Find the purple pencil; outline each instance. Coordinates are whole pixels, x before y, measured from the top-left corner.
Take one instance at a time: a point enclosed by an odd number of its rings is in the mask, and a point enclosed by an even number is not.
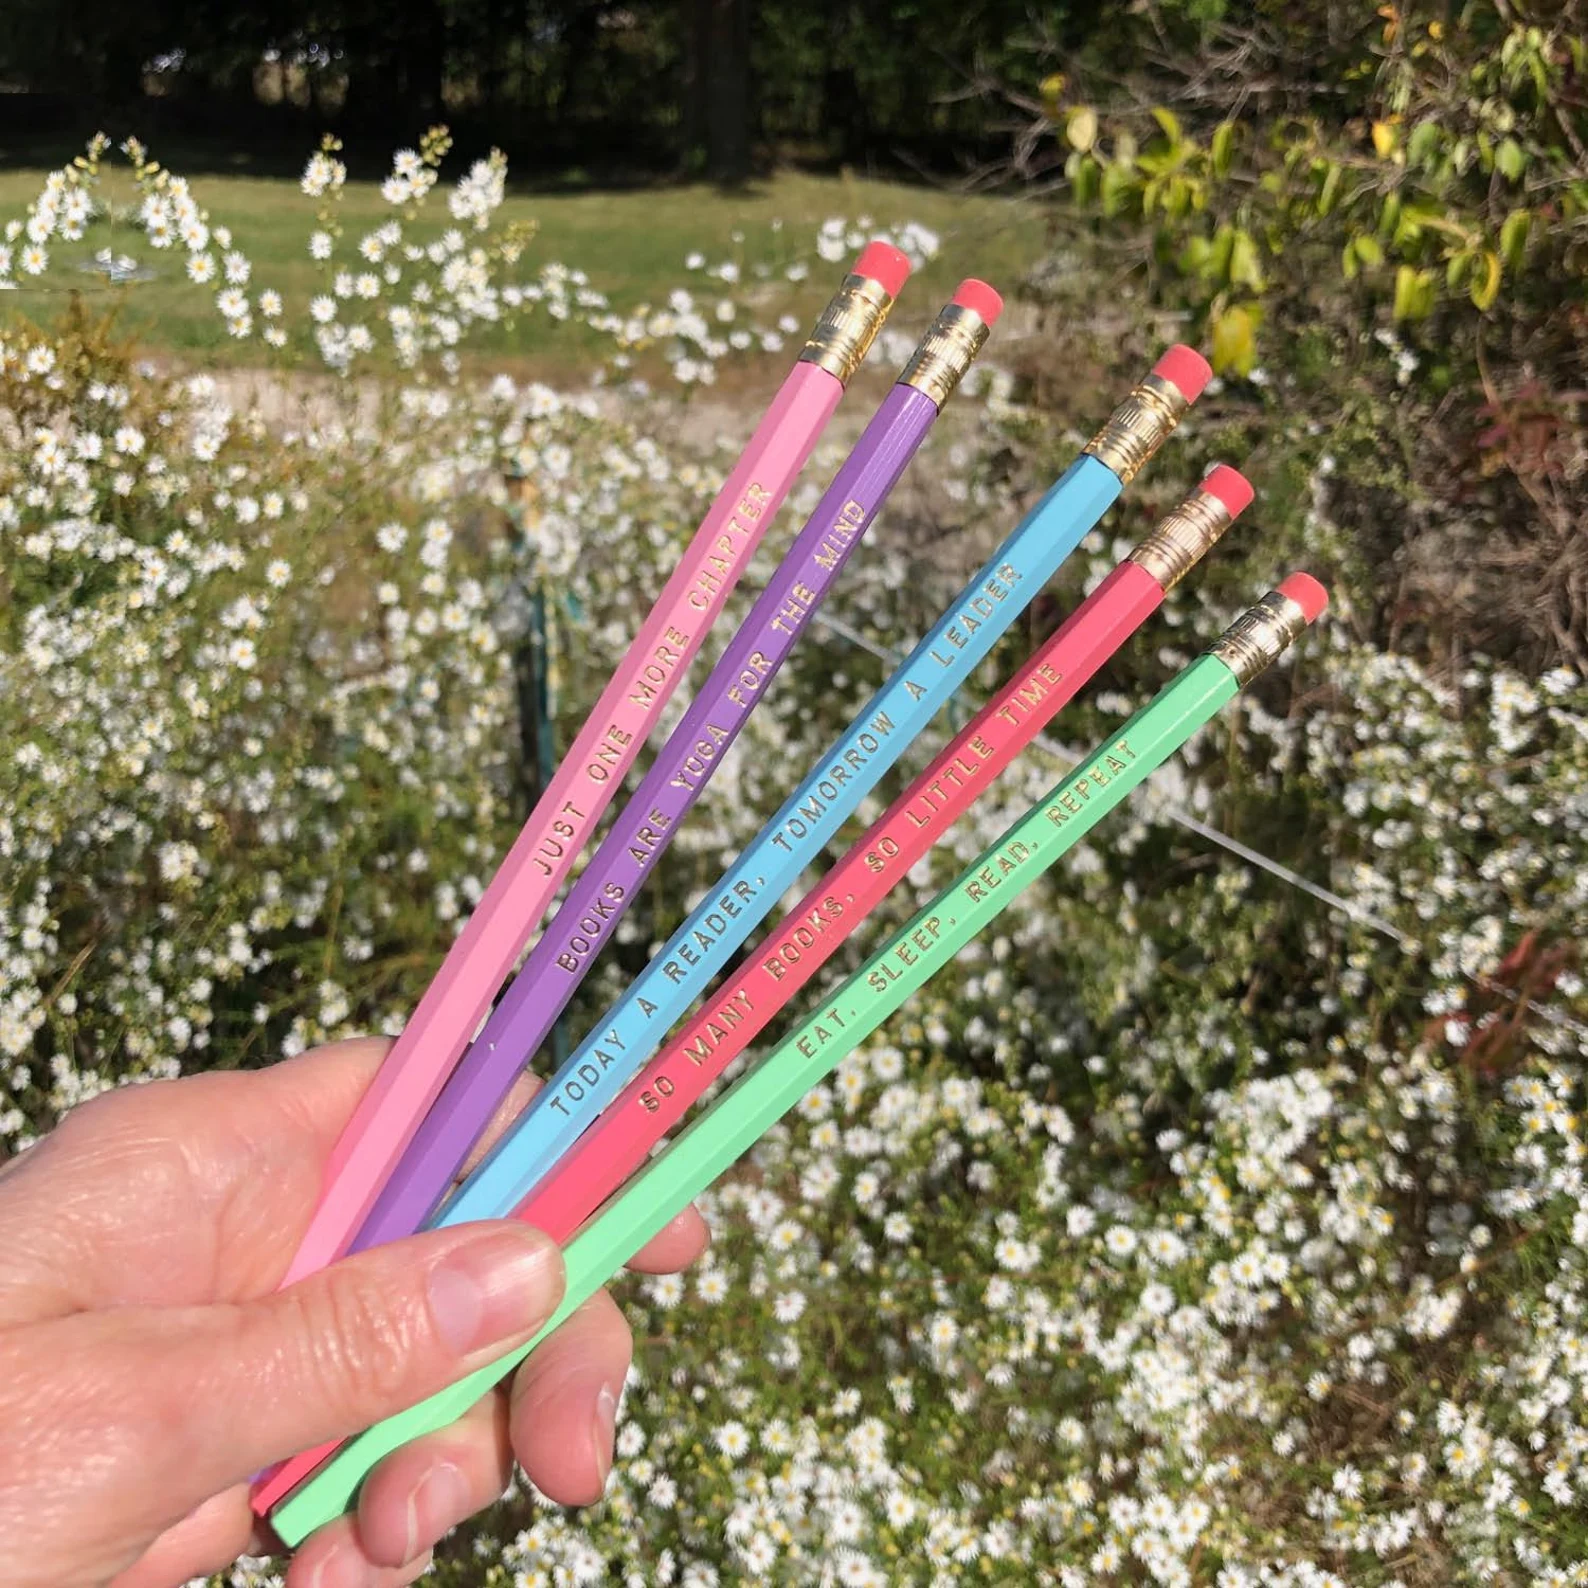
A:
[[[349,1249],[356,1252],[423,1228],[515,1080],[537,1051],[824,598],[988,334],[988,323],[976,310],[999,300],[986,284],[967,280],[934,322],[715,667],[534,949],[450,1077],[377,1199]],[[552,1086],[571,1078],[559,1072]]]

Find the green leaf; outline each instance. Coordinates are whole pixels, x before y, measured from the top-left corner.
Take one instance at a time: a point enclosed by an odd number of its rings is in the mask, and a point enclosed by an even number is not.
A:
[[[1432,270],[1418,270],[1404,264],[1397,268],[1392,309],[1393,317],[1398,321],[1421,320],[1430,312],[1434,304],[1435,279]]]
[[[1193,237],[1184,245],[1176,259],[1177,267],[1183,275],[1201,278],[1207,276],[1212,250],[1210,242],[1204,237]]]
[[[1407,142],[1407,156],[1409,164],[1424,165],[1432,159],[1444,138],[1444,131],[1436,120],[1429,119],[1419,123],[1412,132]]]
[[[1341,267],[1344,278],[1348,281],[1354,280],[1359,272],[1359,266],[1355,239],[1347,242],[1342,250],[1341,259]]]
[[[1335,206],[1342,177],[1341,167],[1337,164],[1330,162],[1316,201],[1316,212],[1321,217],[1327,216]]]
[[[1219,280],[1228,280],[1235,233],[1234,228],[1225,222],[1216,229],[1211,243],[1210,266],[1212,274]]]
[[[1445,276],[1447,290],[1454,291],[1458,289],[1462,279],[1473,262],[1473,253],[1469,250],[1463,250],[1452,254],[1447,262]]]
[[[1511,212],[1506,218],[1500,230],[1500,253],[1505,264],[1515,272],[1521,268],[1530,232],[1532,218],[1530,210],[1522,209]]]
[[[1244,378],[1255,366],[1257,354],[1257,317],[1250,306],[1238,305],[1224,309],[1213,317],[1211,328],[1211,363],[1217,373],[1231,372]]]
[[[1098,119],[1096,111],[1091,106],[1076,106],[1067,113],[1065,124],[1065,135],[1072,148],[1084,152],[1089,151],[1095,144],[1098,132]]]
[[[1220,124],[1213,132],[1210,147],[1212,168],[1217,175],[1222,176],[1227,175],[1232,166],[1236,126],[1233,122],[1226,121]]]
[[[1402,264],[1396,269],[1392,314],[1395,321],[1404,321],[1414,318],[1417,296],[1417,273],[1410,265]]]
[[[1228,272],[1231,285],[1246,285],[1259,292],[1264,288],[1255,241],[1249,233],[1243,229],[1235,233],[1231,247]]]
[[[1185,140],[1178,118],[1166,107],[1155,107],[1151,113],[1165,135],[1172,144],[1179,144]]]
[[[1065,166],[1070,177],[1074,199],[1077,204],[1086,206],[1096,201],[1101,186],[1101,170],[1095,157],[1073,150]]]
[[[1384,263],[1384,251],[1377,237],[1370,233],[1363,233],[1356,238],[1354,244],[1358,260],[1367,268],[1377,268]]]
[[[1397,218],[1391,236],[1392,242],[1398,247],[1406,247],[1417,242],[1421,237],[1425,228],[1432,227],[1437,230],[1444,223],[1444,218],[1436,208],[1424,203],[1404,203],[1399,206]]]
[[[1498,146],[1495,153],[1495,164],[1501,175],[1513,182],[1520,180],[1525,170],[1525,156],[1520,144],[1514,138],[1506,137]]]
[[[1480,272],[1476,274],[1469,290],[1469,296],[1473,304],[1480,312],[1487,311],[1496,300],[1501,282],[1502,274],[1501,260],[1494,251],[1485,249],[1481,256]]]
[[[1101,204],[1104,215],[1111,217],[1121,213],[1127,208],[1135,183],[1135,178],[1129,169],[1116,163],[1111,163],[1103,168],[1100,185]]]
[[[1167,188],[1163,206],[1167,214],[1174,220],[1182,220],[1191,208],[1193,201],[1193,186],[1181,173],[1174,173],[1167,181]]]

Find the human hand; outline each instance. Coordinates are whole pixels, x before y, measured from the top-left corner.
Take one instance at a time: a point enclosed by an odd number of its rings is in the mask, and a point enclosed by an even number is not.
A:
[[[529,1338],[556,1307],[564,1288],[561,1255],[544,1235],[516,1222],[479,1223],[423,1234],[351,1257],[281,1292],[275,1291],[317,1201],[324,1162],[387,1046],[380,1041],[356,1041],[318,1050],[264,1071],[209,1074],[118,1090],[84,1106],[0,1174],[0,1573],[12,1588],[168,1588],[264,1549],[246,1500],[249,1476],[302,1449],[351,1434],[418,1401]],[[632,1346],[623,1316],[603,1291],[530,1356],[512,1380],[451,1427],[393,1454],[364,1484],[357,1510],[310,1538],[288,1568],[288,1588],[395,1588],[421,1574],[436,1540],[504,1489],[515,1453],[535,1483],[559,1503],[590,1503],[601,1494],[612,1459],[613,1421]],[[660,1234],[630,1266],[656,1273],[687,1265],[706,1245],[705,1225],[691,1209]]]

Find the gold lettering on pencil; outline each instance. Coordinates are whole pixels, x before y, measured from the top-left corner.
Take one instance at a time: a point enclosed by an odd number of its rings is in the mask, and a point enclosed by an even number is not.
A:
[[[707,775],[708,768],[723,744],[731,738],[731,730],[716,724],[707,723],[702,734],[681,761],[669,783],[690,792],[698,787]]]
[[[671,627],[665,631],[664,641],[656,647],[651,659],[644,664],[629,693],[630,702],[648,711],[660,704],[662,686],[681,660],[687,637],[676,629]]]
[[[802,841],[811,830],[811,826],[826,814],[830,804],[836,797],[838,785],[847,780],[839,763],[828,765],[825,776],[795,807],[794,813],[784,819],[779,831],[771,835],[771,842],[787,853],[792,853],[793,844]],[[880,712],[854,737],[859,751],[868,756],[877,753],[882,737],[894,731],[894,720],[885,712]],[[843,753],[842,760],[858,771],[863,763],[856,751],[852,749]]]
[[[841,509],[838,516],[814,556],[815,563],[824,569],[831,570],[837,566],[841,555],[853,542],[864,526],[865,511],[858,502],[849,499]]]
[[[731,993],[713,1008],[686,1040],[680,1038],[657,1062],[660,1066],[673,1052],[699,1070],[708,1065],[727,1036],[751,1016],[752,1001],[748,990],[740,989]],[[656,1099],[673,1095],[676,1085],[663,1068],[653,1068],[649,1088],[642,1089],[638,1101],[649,1112],[656,1112],[660,1105]]]
[[[837,1009],[833,1007],[823,1016],[812,1022],[807,1029],[810,1034],[800,1033],[795,1039],[796,1048],[806,1057],[815,1057],[817,1050],[839,1036],[844,1028],[845,1022]],[[835,1028],[830,1030],[828,1022]]]
[[[643,865],[652,857],[658,845],[664,842],[663,833],[672,823],[668,814],[660,808],[654,808],[649,814],[648,820],[637,829],[628,847],[628,853],[638,864]]]
[[[796,635],[799,626],[816,602],[816,593],[803,583],[796,581],[792,586],[788,597],[770,622],[771,627],[785,634]]]
[[[697,611],[707,611],[731,581],[734,558],[739,549],[755,534],[771,500],[771,491],[753,480],[748,484],[725,521],[724,530],[717,536],[688,596],[689,605]]]
[[[772,666],[764,654],[758,650],[752,652],[734,685],[727,692],[730,700],[748,710],[751,703],[749,698],[757,692]]]
[[[843,916],[844,906],[835,896],[825,896],[815,907],[804,912],[799,921],[784,929],[779,940],[771,946],[771,954],[762,960],[762,968],[774,980],[781,981],[788,970],[798,966],[823,933]]]
[[[550,831],[540,842],[531,859],[544,875],[551,876],[555,869],[552,862],[563,857],[567,850],[567,843],[575,837],[578,829],[567,818],[571,817],[576,821],[582,818],[584,813],[571,801],[565,801],[560,811],[550,824]]]

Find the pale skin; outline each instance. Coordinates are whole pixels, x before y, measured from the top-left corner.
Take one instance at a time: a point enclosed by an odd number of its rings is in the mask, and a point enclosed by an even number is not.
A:
[[[123,1089],[86,1104],[0,1174],[0,1561],[8,1588],[172,1588],[271,1546],[247,1507],[248,1476],[297,1451],[353,1432],[410,1405],[528,1338],[554,1309],[564,1288],[560,1254],[544,1235],[516,1222],[479,1223],[421,1235],[350,1258],[278,1294],[276,1287],[309,1220],[328,1153],[388,1044],[355,1040],[259,1071],[208,1075]],[[509,1383],[456,1424],[391,1456],[364,1484],[356,1512],[314,1534],[290,1562],[287,1588],[395,1588],[423,1574],[436,1541],[503,1491],[516,1456],[535,1483],[559,1504],[591,1503],[601,1495],[612,1460],[613,1423],[632,1345],[622,1314],[603,1291],[536,1351]],[[630,1265],[650,1273],[682,1268],[705,1248],[706,1226],[692,1210],[673,1222]]]

